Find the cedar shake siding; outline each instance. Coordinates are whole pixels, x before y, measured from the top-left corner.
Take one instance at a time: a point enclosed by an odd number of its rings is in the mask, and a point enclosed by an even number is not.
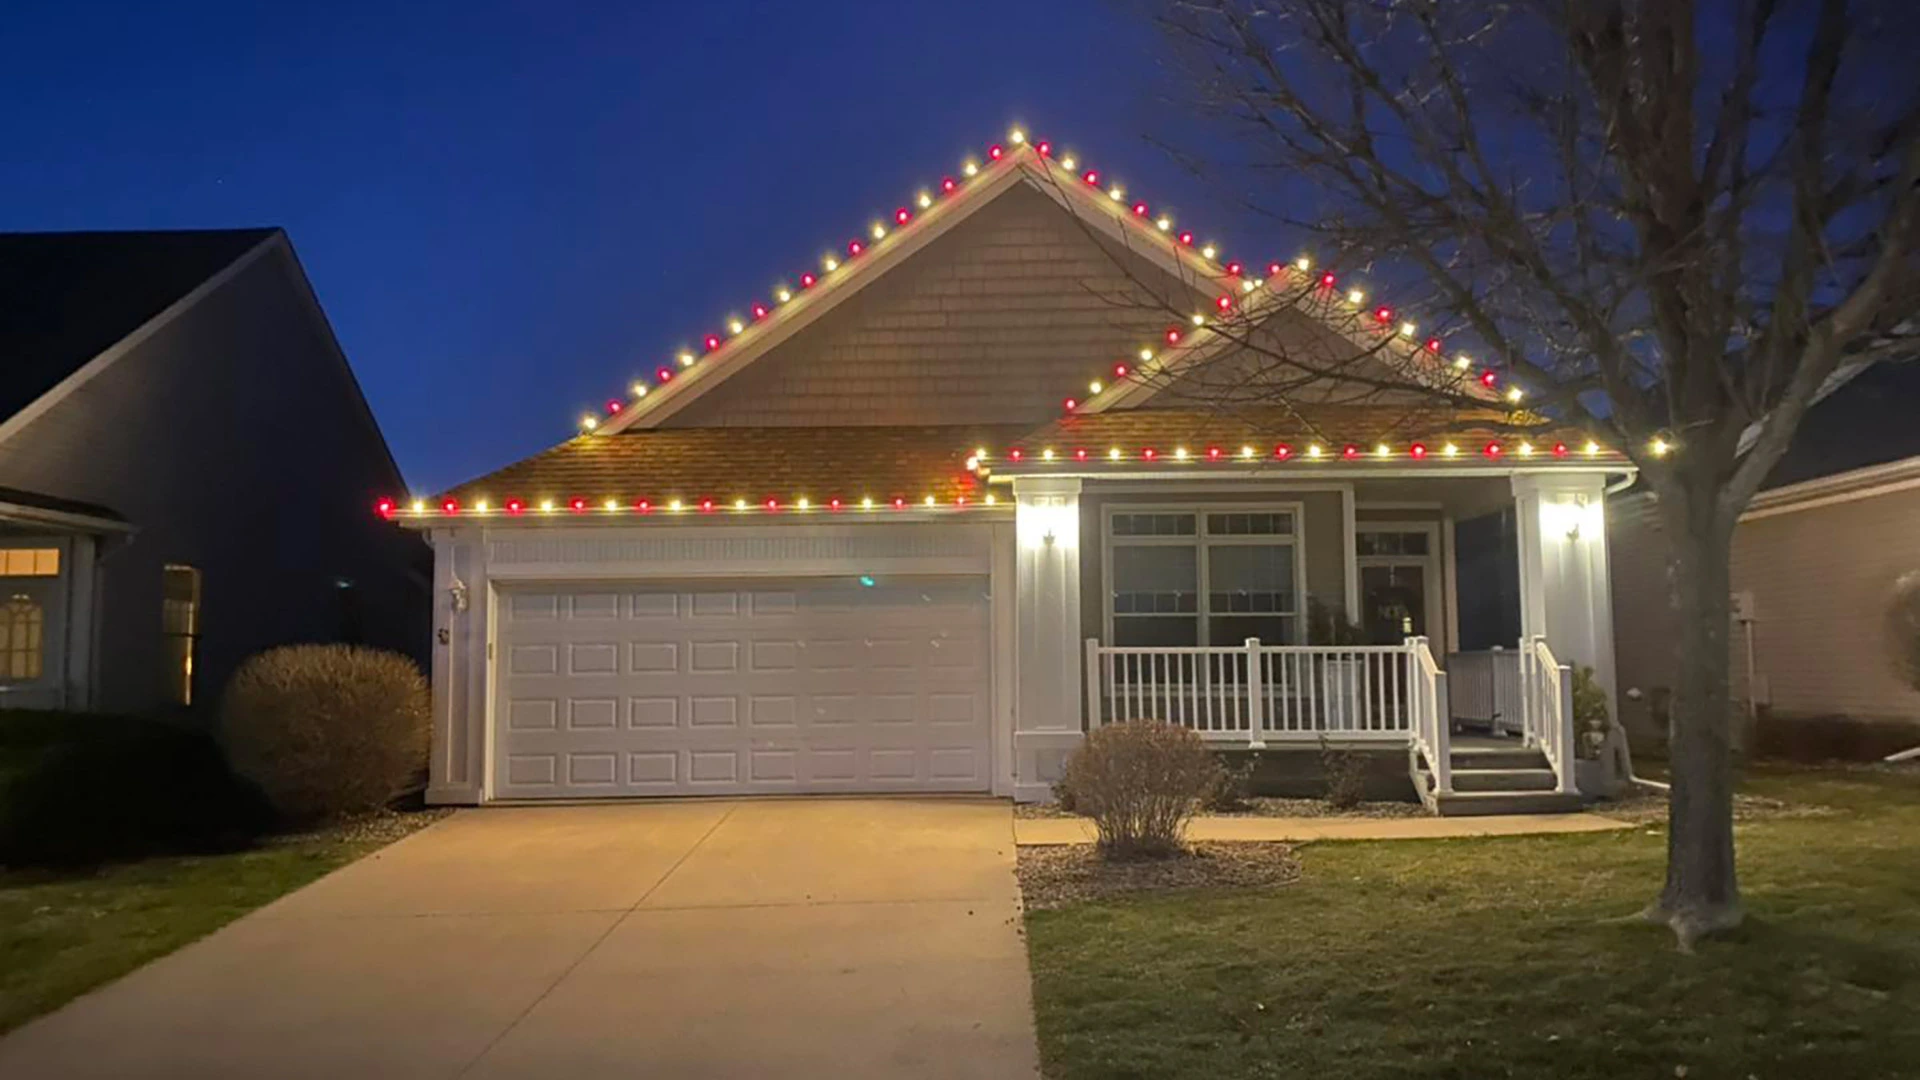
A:
[[[202,575],[195,703],[215,703],[234,667],[247,656],[277,644],[351,639],[425,658],[428,632],[428,552],[418,536],[397,531],[372,512],[376,498],[402,489],[399,474],[285,239],[275,232],[268,249],[94,377],[0,442],[0,485],[108,506],[135,527],[130,539],[113,541],[99,567],[97,709],[115,712],[144,712],[162,698],[163,676],[162,567],[171,563],[196,567]]]
[[[1175,291],[1179,284],[1140,257],[1104,244],[1044,193],[1020,183],[878,280],[668,419],[662,427],[878,425],[884,426],[1039,423],[1060,414],[1066,396],[1085,397],[1088,381],[1148,343],[1157,343],[1170,319],[1135,280]],[[1198,293],[1184,301],[1198,311]]]

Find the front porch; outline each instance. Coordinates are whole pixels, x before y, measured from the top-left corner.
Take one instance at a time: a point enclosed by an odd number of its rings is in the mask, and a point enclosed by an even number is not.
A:
[[[1452,708],[1453,687],[1424,637],[1411,637],[1394,646],[1272,646],[1251,638],[1236,647],[1109,647],[1090,637],[1084,644],[1086,730],[1129,719],[1152,718],[1189,727],[1220,750],[1319,750],[1324,747],[1405,747],[1409,780],[1425,806],[1446,816],[1556,812],[1579,807],[1570,666],[1558,662],[1543,637],[1522,643],[1510,664],[1476,663],[1459,666],[1468,698],[1490,700],[1503,691],[1492,683],[1510,669],[1516,714],[1488,724],[1485,734],[1466,734],[1467,725]]]
[[[1603,513],[1604,494],[1623,469],[1610,459],[1538,453],[1523,443],[1467,457],[1381,451],[1370,457],[1349,446],[1333,469],[1263,460],[1253,452],[1112,450],[1105,459],[1080,451],[1009,455],[991,479],[1009,483],[1016,505],[1016,684],[1014,751],[1016,797],[1043,800],[1082,733],[1119,720],[1149,718],[1188,726],[1220,750],[1317,753],[1323,744],[1405,753],[1407,782],[1436,814],[1542,812],[1574,807],[1582,793],[1571,689],[1574,670],[1590,666],[1610,703],[1613,696],[1612,628]],[[1497,516],[1506,540],[1462,550],[1461,528]]]

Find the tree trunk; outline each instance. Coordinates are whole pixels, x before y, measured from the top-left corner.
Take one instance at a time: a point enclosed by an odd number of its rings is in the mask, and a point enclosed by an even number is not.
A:
[[[1737,926],[1742,916],[1736,873],[1732,825],[1733,763],[1732,759],[1729,640],[1732,530],[1737,517],[1721,509],[1715,482],[1692,484],[1680,499],[1663,500],[1663,518],[1670,549],[1670,594],[1679,619],[1678,667],[1670,716],[1671,787],[1668,872],[1664,890],[1647,911],[1648,918],[1671,926],[1686,952],[1700,935]]]

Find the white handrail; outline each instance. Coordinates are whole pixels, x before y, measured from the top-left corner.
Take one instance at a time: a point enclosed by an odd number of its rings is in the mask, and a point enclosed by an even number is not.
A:
[[[1522,683],[1523,734],[1528,744],[1539,748],[1555,772],[1558,791],[1564,795],[1578,792],[1575,774],[1576,748],[1572,710],[1572,674],[1570,666],[1558,662],[1543,636],[1535,636],[1520,641],[1520,656]]]
[[[1412,735],[1417,748],[1426,759],[1435,779],[1432,792],[1435,796],[1453,793],[1450,756],[1451,716],[1447,672],[1441,669],[1431,651],[1429,640],[1424,637],[1409,637],[1406,646],[1410,671],[1409,686],[1414,698]]]

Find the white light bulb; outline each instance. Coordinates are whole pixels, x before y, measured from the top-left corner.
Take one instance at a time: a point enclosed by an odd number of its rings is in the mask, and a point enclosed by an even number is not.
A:
[[[1522,441],[1518,447],[1518,453],[1523,457],[1529,457],[1533,455],[1534,450],[1530,442]]]
[[[1255,456],[1255,448],[1249,445],[1243,445],[1240,451],[1240,456],[1244,459],[1249,459]]]
[[[1242,289],[1243,293],[1250,293],[1254,291],[1258,284],[1257,280],[1251,279],[1247,279],[1242,282]]]
[[[823,260],[823,266],[826,271],[831,272],[837,269],[838,263],[835,258],[829,256]]]
[[[936,500],[933,495],[929,494],[923,498],[923,504],[930,507],[935,505]]]
[[[1139,352],[1139,358],[1143,363],[1151,361],[1153,354],[1151,349],[1143,348]]]
[[[1301,271],[1309,270],[1311,266],[1311,259],[1306,256],[1301,256],[1295,260],[1294,266]]]
[[[1098,380],[1094,380],[1089,383],[1089,392],[1093,395],[1097,395],[1101,393],[1103,389],[1103,384]]]
[[[411,504],[411,511],[416,514],[424,513],[426,508],[426,504],[424,500],[420,499],[414,499]]]
[[[736,511],[744,511],[748,505],[747,501],[743,498],[736,498],[733,505]]]
[[[932,204],[933,200],[930,194],[926,192],[921,192],[917,198],[918,205],[923,209],[929,208]]]
[[[1042,454],[1043,461],[1051,461],[1055,459],[1055,454],[1052,448],[1044,448]]]
[[[1365,298],[1364,291],[1357,289],[1352,289],[1347,295],[1348,300],[1351,304],[1358,305],[1363,303]]]
[[[744,323],[737,318],[728,320],[728,328],[731,334],[738,335],[744,330]]]
[[[668,503],[668,510],[676,512],[683,510],[683,503],[681,499],[675,498]]]
[[[1454,457],[1458,455],[1459,450],[1456,444],[1449,442],[1443,446],[1443,454],[1448,457]]]
[[[1204,257],[1210,260],[1215,258],[1217,251],[1214,245],[1208,244],[1202,248],[1201,253]]]
[[[872,509],[875,501],[870,497],[863,497],[861,500],[861,505],[862,509]]]
[[[632,395],[636,397],[644,397],[648,390],[645,384],[637,382],[630,387]]]
[[[1520,387],[1510,387],[1507,393],[1507,399],[1511,402],[1518,403],[1523,399],[1524,394]]]
[[[1121,201],[1124,197],[1123,189],[1117,185],[1109,190],[1108,194],[1111,200],[1116,201]]]
[[[1456,358],[1453,365],[1458,369],[1465,370],[1470,367],[1472,362],[1470,358],[1464,354]]]
[[[1376,456],[1383,458],[1391,457],[1391,449],[1386,443],[1381,443],[1376,446]]]
[[[1117,446],[1109,449],[1108,456],[1111,461],[1119,461],[1122,457],[1122,451]]]
[[[1323,451],[1318,443],[1308,445],[1307,457],[1316,459],[1322,456]]]
[[[1653,455],[1657,457],[1663,456],[1671,450],[1671,445],[1663,438],[1656,437],[1650,444],[1650,449]]]
[[[693,353],[687,351],[683,351],[678,355],[677,359],[680,366],[685,367],[691,366],[695,362],[695,357]]]
[[[616,499],[609,497],[603,501],[603,508],[608,512],[613,512],[618,510],[620,504]]]
[[[1206,317],[1204,314],[1197,313],[1191,316],[1191,324],[1197,327],[1205,325]]]
[[[1598,443],[1593,441],[1588,441],[1584,446],[1585,453],[1589,456],[1593,456],[1599,453],[1600,447]]]
[[[986,505],[995,505],[997,501],[996,497],[993,493],[989,493],[984,496],[984,501]]]
[[[1399,329],[1402,336],[1412,337],[1416,332],[1417,328],[1413,322],[1402,322]]]
[[[1183,461],[1189,459],[1189,451],[1184,446],[1175,448],[1175,459]]]
[[[598,427],[598,421],[595,417],[588,415],[581,418],[581,426],[584,430],[591,431]]]
[[[781,303],[785,303],[790,301],[792,296],[791,291],[783,287],[775,291],[776,299]]]
[[[1016,145],[1024,144],[1026,136],[1022,129],[1016,128],[1010,131],[1009,140]]]
[[[555,507],[555,502],[551,499],[543,499],[539,505],[539,509],[544,513],[552,513]]]
[[[1061,163],[1062,167],[1070,171],[1077,167],[1076,159],[1070,155],[1061,159]]]
[[[1165,232],[1171,230],[1172,222],[1169,217],[1163,216],[1156,220],[1156,225],[1159,230]]]
[[[972,177],[976,175],[978,171],[978,165],[974,162],[970,160],[963,165],[963,176]]]
[[[886,230],[884,226],[877,222],[871,225],[870,230],[870,234],[875,241],[883,239],[886,234]]]
[[[797,499],[795,503],[796,508],[803,511],[810,508],[810,500],[803,496]]]

